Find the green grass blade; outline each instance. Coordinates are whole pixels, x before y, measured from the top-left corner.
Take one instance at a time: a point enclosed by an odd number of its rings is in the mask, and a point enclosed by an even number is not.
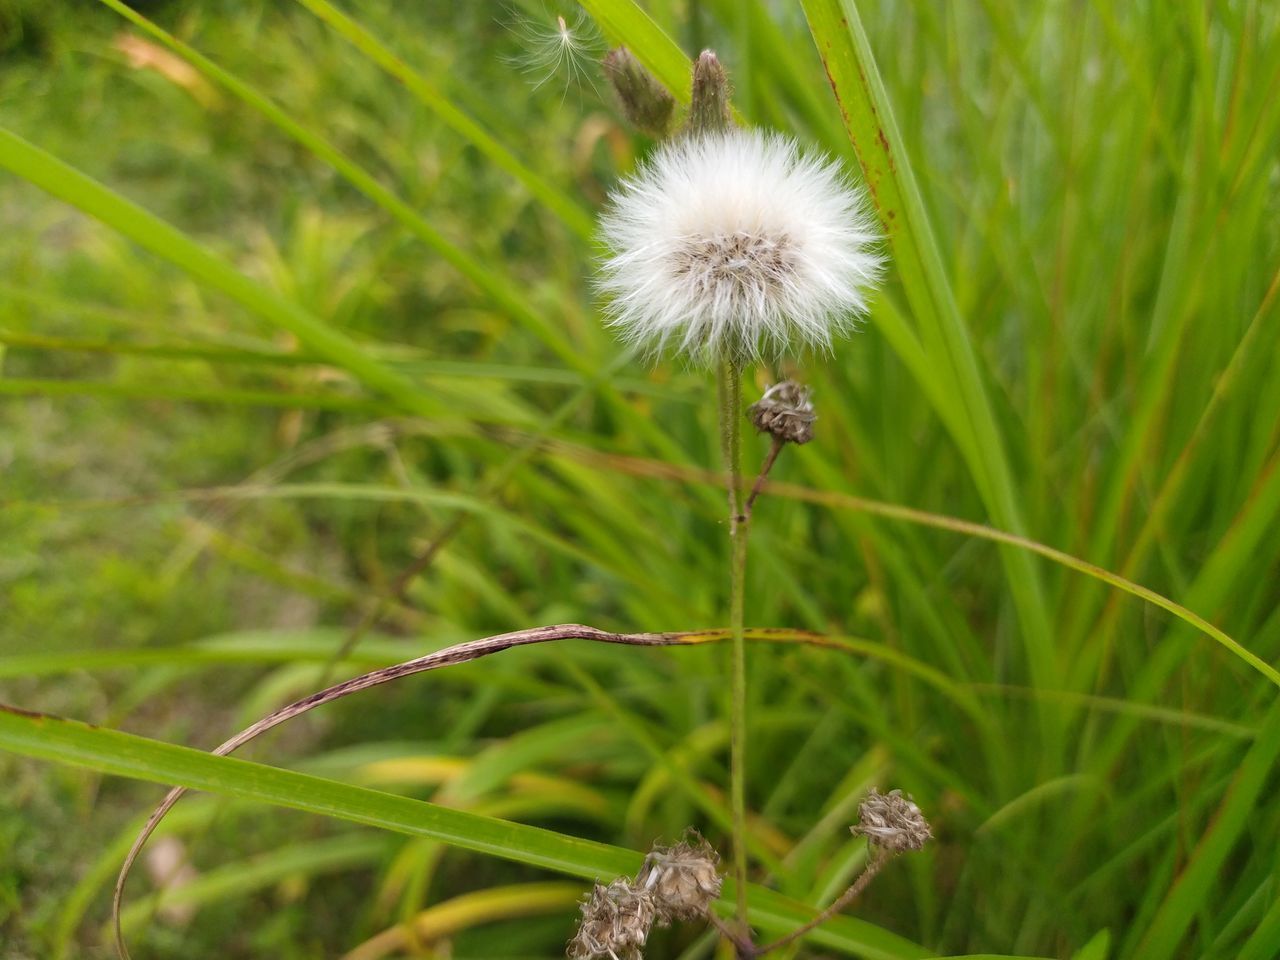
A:
[[[523,294],[513,283],[449,240],[418,212],[321,136],[311,131],[272,101],[192,48],[117,0],[100,0],[105,4],[143,29],[227,89],[325,162],[461,273],[500,309],[532,330],[563,357],[571,360],[577,357],[560,332],[545,318],[529,307]]]
[[[129,355],[171,360],[198,360],[231,365],[266,365],[295,366],[311,363],[319,363],[317,359],[291,351],[230,348],[198,343],[164,342],[139,342],[123,340],[58,337],[0,329],[0,344],[16,350],[81,352],[110,355]]]
[[[504,823],[474,814],[234,758],[217,757],[203,752],[65,719],[4,708],[0,710],[0,745],[14,753],[150,782],[174,784],[228,796],[251,799],[416,836],[427,837],[477,852],[582,877],[613,876],[639,867],[639,854],[525,825]]]
[[[908,507],[826,490],[820,490],[785,482],[771,482],[764,488],[772,495],[958,533],[1026,551],[1113,587],[1165,610],[1187,625],[1213,639],[1280,688],[1280,671],[1190,608],[1160,593],[1073,555],[1030,538],[982,524]],[[1243,532],[1226,544],[1231,550],[1216,552],[1204,570],[1218,573],[1219,577],[1207,581],[1215,590],[1225,590],[1228,583],[1229,562],[1243,562],[1269,527],[1260,523],[1242,523]],[[1280,458],[1264,497],[1257,497],[1253,506],[1262,508],[1267,517],[1280,510]],[[665,479],[680,479],[709,486],[719,484],[719,478],[707,471],[675,471],[667,468]],[[1210,594],[1207,588],[1192,590],[1188,601],[1211,610],[1218,605],[1218,593]],[[598,459],[606,468],[619,466],[606,459]],[[1040,690],[1055,690],[1057,685],[1037,686]]]
[[[390,848],[384,836],[356,833],[299,843],[276,849],[243,862],[226,864],[204,872],[189,882],[138,900],[122,913],[121,922],[126,931],[135,931],[151,918],[160,904],[167,907],[186,906],[198,907],[225,899],[244,896],[298,875],[310,877],[327,872],[339,872],[368,866],[383,858]]]
[[[372,400],[352,397],[297,394],[274,391],[258,391],[228,388],[200,388],[154,383],[121,383],[79,380],[53,380],[18,378],[0,378],[0,396],[85,396],[143,400],[162,400],[275,408],[324,410],[365,414],[371,416],[387,414],[386,407]]]
[[[427,415],[440,412],[430,397],[402,376],[369,358],[358,344],[299,305],[254,282],[186,234],[65,163],[9,131],[0,129],[0,168],[5,169],[106,224],[138,244],[243,305],[259,317],[297,337],[304,347],[347,371],[371,389],[389,397],[405,412]]]
[[[674,40],[633,0],[582,0],[581,4],[599,25],[604,33],[612,43],[626,46],[636,57],[672,94],[681,103],[689,103],[691,88],[691,65],[689,59]]]
[[[515,178],[580,236],[589,238],[594,232],[594,218],[581,204],[531,169],[472,118],[454,104],[422,74],[414,69],[364,27],[326,0],[297,0],[301,4],[382,69],[399,81],[426,107],[479,150],[482,155]],[[115,6],[116,0],[103,0]]]
[[[1171,960],[1199,911],[1209,904],[1207,899],[1218,881],[1223,864],[1244,833],[1280,753],[1280,701],[1271,707],[1252,747],[1245,756],[1222,803],[1187,865],[1165,898],[1133,956],[1148,960]]]
[[[943,267],[941,256],[861,20],[852,0],[802,0],[805,13],[893,253],[893,260],[912,308],[931,371],[949,402],[959,409],[958,416],[943,418],[960,448],[989,513],[998,524],[1018,534],[1026,531],[1005,446],[999,433],[973,343],[961,317]],[[1037,686],[1052,686],[1056,672],[1048,613],[1037,569],[1027,556],[1001,551],[1023,628],[1029,666]]]
[[[1235,960],[1272,960],[1276,946],[1280,942],[1280,900],[1277,900],[1262,918],[1249,938],[1242,946]]]
[[[284,483],[272,485],[243,485],[221,488],[185,491],[159,495],[149,502],[167,500],[192,502],[291,499],[350,500],[381,503],[409,503],[427,507],[441,507],[476,516],[504,526],[566,557],[608,571],[624,581],[650,576],[650,572],[619,570],[616,565],[574,542],[531,521],[479,498],[459,493],[423,487],[400,487],[371,484],[318,483]],[[661,589],[655,584],[637,583],[652,594]]]
[[[1071,960],[1107,960],[1110,953],[1111,939],[1110,931],[1106,928],[1098,932],[1086,945],[1072,955]]]
[[[641,866],[641,854],[529,825],[509,822],[235,758],[215,756],[199,751],[61,718],[0,707],[0,747],[17,754],[114,775],[189,788],[263,802],[409,835],[437,840],[459,848],[589,880],[632,874]],[[812,940],[873,960],[919,960],[931,956],[929,951],[872,924],[845,917],[825,925]],[[748,892],[753,921],[770,928],[787,929],[812,916],[811,908],[755,886]],[[726,905],[733,894],[726,884]]]

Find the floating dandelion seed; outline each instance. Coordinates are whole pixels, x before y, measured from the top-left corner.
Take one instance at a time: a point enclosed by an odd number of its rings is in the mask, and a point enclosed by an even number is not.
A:
[[[594,73],[606,46],[594,23],[584,10],[580,8],[568,18],[562,13],[550,15],[540,22],[513,11],[514,20],[509,28],[524,49],[522,53],[508,59],[532,78],[535,91],[558,77],[564,82],[566,94],[569,87],[587,85],[599,93]]]
[[[600,225],[607,252],[598,286],[607,299],[609,320],[623,339],[648,345],[655,353],[671,346],[697,361],[729,360],[740,363],[805,347],[825,349],[865,311],[867,294],[879,277],[882,259],[876,251],[878,235],[861,190],[850,183],[836,163],[801,151],[795,142],[779,135],[750,130],[733,129],[683,137],[664,145],[614,192]]]

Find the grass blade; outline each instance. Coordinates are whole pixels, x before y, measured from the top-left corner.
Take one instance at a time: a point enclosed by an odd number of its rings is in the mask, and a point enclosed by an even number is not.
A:
[[[594,232],[594,218],[583,206],[527,166],[515,155],[430,83],[428,79],[398,56],[368,30],[326,0],[297,0],[306,8],[390,75],[399,81],[424,105],[455,131],[474,145],[486,158],[521,182],[529,192],[549,208],[580,236],[589,238]],[[116,0],[103,0],[114,6]]]
[[[275,408],[325,410],[355,413],[377,416],[387,412],[383,406],[372,400],[338,395],[315,395],[235,389],[197,388],[155,383],[119,383],[72,379],[54,380],[19,378],[0,378],[0,396],[84,396],[144,400],[163,400]]]
[[[633,0],[582,0],[581,4],[599,25],[611,42],[626,46],[636,57],[672,94],[681,103],[688,103],[691,95],[691,65],[688,58],[673,39]]]
[[[501,310],[530,328],[563,357],[573,360],[576,355],[559,331],[542,316],[528,306],[520,291],[504,277],[449,240],[413,208],[326,140],[297,121],[286,111],[252,87],[144,17],[117,0],[100,0],[201,70],[333,168],[357,189],[448,262],[472,283]]]
[[[407,379],[367,356],[357,343],[299,305],[258,284],[180,230],[8,130],[0,129],[0,166],[111,227],[149,251],[173,263],[193,277],[222,292],[274,326],[292,333],[308,350],[342,368],[371,389],[390,397],[403,411],[427,416],[440,411],[430,397]]]
[[[1020,549],[1104,583],[1161,608],[1220,644],[1280,688],[1280,671],[1199,614],[1167,596],[1066,552],[1027,537],[967,520],[833,491],[815,489],[787,482],[768,481],[763,489],[771,495],[821,505],[834,509],[855,511],[889,519],[957,533]],[[580,459],[608,469],[665,480],[714,486],[721,483],[719,476],[710,471],[685,468],[659,462],[613,457],[564,445],[556,451],[557,455]],[[1231,556],[1245,556],[1266,529],[1264,525],[1248,525],[1247,536]],[[1276,486],[1273,496],[1259,502],[1268,508],[1273,498],[1280,502],[1280,471],[1278,467],[1274,476]],[[1211,563],[1205,570],[1219,570],[1218,564]],[[1038,689],[1055,690],[1055,685],[1047,684]],[[1215,605],[1205,600],[1206,608]]]
[[[961,317],[944,270],[941,256],[894,120],[892,109],[855,5],[849,0],[804,0],[802,4],[869,189],[887,233],[895,264],[914,314],[931,373],[942,387],[940,394],[960,409],[959,416],[943,418],[966,460],[983,501],[997,524],[1019,534],[1026,531],[1005,446],[999,433],[974,346]],[[1037,569],[1028,557],[1004,550],[1002,556],[1022,623],[1030,671],[1037,685],[1051,686],[1056,672],[1047,609]]]
[[[1280,753],[1280,701],[1271,707],[1252,747],[1245,756],[1225,797],[1189,862],[1165,898],[1145,935],[1133,955],[1144,960],[1169,960],[1174,957],[1188,929],[1210,896],[1224,862],[1244,832]]]
[[[122,918],[123,927],[132,931],[144,925],[154,914],[158,906],[200,906],[230,897],[241,897],[298,875],[314,876],[321,873],[345,871],[367,866],[383,858],[389,849],[386,837],[359,833],[303,842],[276,849],[243,862],[229,864],[204,872],[189,882],[141,899],[131,905]]]
[[[234,758],[213,756],[203,752],[61,718],[0,707],[0,747],[14,753],[105,773],[258,801],[438,841],[467,850],[589,880],[635,873],[643,857],[638,853],[524,824],[507,822],[407,798]],[[872,960],[921,960],[932,955],[927,950],[873,925],[848,917],[835,920],[814,934],[814,941]],[[814,910],[763,888],[753,887],[748,896],[753,919],[764,927],[787,929],[812,917]],[[726,884],[725,897],[731,899],[733,891]]]

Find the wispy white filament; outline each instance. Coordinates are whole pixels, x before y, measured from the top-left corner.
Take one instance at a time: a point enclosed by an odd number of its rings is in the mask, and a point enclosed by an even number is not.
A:
[[[510,29],[523,48],[521,54],[509,59],[532,77],[535,91],[558,77],[565,85],[565,94],[570,86],[589,86],[596,89],[594,75],[605,46],[592,20],[582,8],[568,19],[562,14],[551,16],[547,10],[542,21],[532,19],[514,10]]]
[[[826,349],[866,311],[866,296],[879,277],[882,260],[876,250],[878,235],[861,190],[852,185],[834,162],[801,152],[795,142],[775,134],[736,129],[698,138],[683,138],[664,145],[614,192],[601,222],[602,237],[609,252],[601,267],[600,288],[608,300],[608,319],[624,339],[647,345],[656,352],[670,347],[699,362],[725,358],[738,361],[805,348]]]

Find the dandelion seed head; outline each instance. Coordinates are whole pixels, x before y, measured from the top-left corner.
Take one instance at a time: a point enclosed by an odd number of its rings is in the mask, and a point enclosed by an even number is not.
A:
[[[878,234],[862,193],[829,159],[802,152],[794,141],[776,134],[734,129],[676,139],[662,146],[614,191],[600,225],[607,252],[597,285],[607,300],[607,316],[624,340],[640,343],[659,353],[669,348],[701,363],[723,358],[740,362],[807,348],[825,350],[865,312],[867,295],[880,276],[882,260],[877,250]]]

